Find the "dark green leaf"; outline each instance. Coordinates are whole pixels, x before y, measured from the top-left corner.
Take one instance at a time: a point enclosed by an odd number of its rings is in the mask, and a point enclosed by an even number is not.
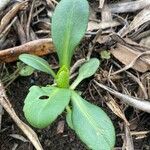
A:
[[[71,97],[73,108],[72,116],[73,126],[75,131],[80,138],[90,149],[95,150],[112,150],[114,146],[115,142],[115,133],[113,125],[111,121],[104,111],[98,107],[94,105],[91,104],[85,100],[80,97],[77,93],[73,92],[72,93],[72,97]]]
[[[30,89],[30,91],[25,100],[25,104],[23,110],[26,118],[31,125],[37,128],[42,128],[46,127],[50,124],[63,112],[65,108],[68,104],[70,100],[70,92],[68,89],[64,89],[48,86],[50,87],[44,87],[32,86]]]
[[[52,18],[52,38],[58,54],[61,67],[62,66],[64,65],[69,68],[72,55],[73,55],[75,47],[78,45],[84,34],[86,30],[88,21],[89,12],[89,8],[87,0],[61,0],[59,4],[57,6],[55,10],[54,14]]]
[[[51,70],[50,66],[47,61],[46,61],[40,57],[34,55],[28,54],[21,54],[19,57],[20,60],[26,64],[36,69],[46,73],[51,74],[54,78],[56,76],[52,69]]]

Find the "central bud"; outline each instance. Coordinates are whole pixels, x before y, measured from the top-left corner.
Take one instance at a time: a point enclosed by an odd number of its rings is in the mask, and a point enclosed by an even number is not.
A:
[[[68,68],[66,66],[62,66],[59,70],[57,74],[56,78],[55,82],[56,81],[58,87],[63,88],[68,88],[69,86],[69,73],[70,75]]]

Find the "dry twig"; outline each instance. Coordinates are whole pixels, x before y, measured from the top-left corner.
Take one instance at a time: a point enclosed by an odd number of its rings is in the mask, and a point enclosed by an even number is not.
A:
[[[7,49],[0,51],[0,63],[7,62],[11,62],[17,60],[18,56],[23,53],[28,53],[37,55],[41,56],[42,55],[48,54],[54,52],[54,47],[52,43],[52,39],[47,38],[45,39],[40,39],[32,41],[22,45]]]
[[[130,105],[131,106],[132,106],[140,110],[150,113],[150,102],[148,101],[143,100],[145,99],[139,99],[132,97],[131,96],[120,93],[102,84],[97,82],[98,81],[94,80],[94,83],[101,88],[102,88],[118,98],[124,102]]]

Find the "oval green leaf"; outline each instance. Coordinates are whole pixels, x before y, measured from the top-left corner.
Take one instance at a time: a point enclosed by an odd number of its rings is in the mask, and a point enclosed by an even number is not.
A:
[[[114,127],[110,119],[104,111],[98,107],[88,102],[80,97],[77,93],[73,92],[72,91],[72,96],[71,98],[73,107],[72,116],[73,126],[75,131],[80,138],[90,149],[95,150],[112,150],[114,146],[115,142],[115,132]]]
[[[30,89],[30,91],[25,100],[25,104],[23,109],[24,113],[25,116],[27,120],[33,127],[39,128],[43,128],[47,127],[50,124],[63,112],[65,108],[68,104],[70,100],[70,91],[67,89],[62,89],[54,87],[48,86],[49,87],[44,87],[32,86]]]
[[[79,73],[78,78],[80,78],[80,80],[86,79],[87,78],[93,75],[94,75],[94,74],[97,70],[99,68],[100,62],[97,58],[91,58],[88,62],[84,63],[79,69]]]
[[[96,58],[91,58],[90,60],[85,63],[79,68],[79,72],[78,76],[71,86],[70,88],[73,89],[75,89],[78,84],[83,80],[93,75],[94,75],[94,74],[99,67],[100,63],[100,61]]]
[[[65,65],[68,69],[70,66],[70,62],[75,48],[79,43],[83,36],[86,30],[88,22],[89,10],[89,6],[87,0],[61,0],[57,6],[54,12],[52,19],[52,38],[59,58],[60,64],[61,66]]]
[[[21,54],[19,57],[20,60],[26,64],[40,71],[44,72],[48,74],[51,74],[55,79],[55,75],[56,76],[54,72],[50,67],[50,66],[47,61],[46,61],[40,57],[34,55],[28,54]]]

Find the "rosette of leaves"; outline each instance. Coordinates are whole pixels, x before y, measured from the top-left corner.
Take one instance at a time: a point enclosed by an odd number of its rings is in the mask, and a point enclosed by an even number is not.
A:
[[[76,47],[79,43],[84,35],[87,27],[88,22],[89,10],[89,6],[87,0],[61,0],[57,6],[53,15],[52,20],[52,37],[56,50],[59,60],[60,68],[58,72],[56,73],[53,71],[47,61],[37,56],[32,55],[28,54],[23,54],[19,56],[19,59],[28,65],[36,69],[44,72],[51,75],[54,79],[56,86],[48,86],[44,87],[34,86],[31,87],[27,96],[25,100],[23,109],[25,117],[32,126],[38,128],[44,128],[51,124],[66,108],[67,112],[66,119],[69,126],[79,137],[86,145],[89,149],[98,150],[112,150],[114,146],[115,142],[115,134],[114,127],[111,121],[105,112],[101,108],[97,106],[92,104],[83,98],[78,93],[75,89],[79,85],[81,81],[93,75],[99,67],[100,62],[97,58],[92,58],[82,65],[79,69],[79,73],[77,77],[74,82],[70,86],[69,76],[70,78],[70,65],[73,54]]]

